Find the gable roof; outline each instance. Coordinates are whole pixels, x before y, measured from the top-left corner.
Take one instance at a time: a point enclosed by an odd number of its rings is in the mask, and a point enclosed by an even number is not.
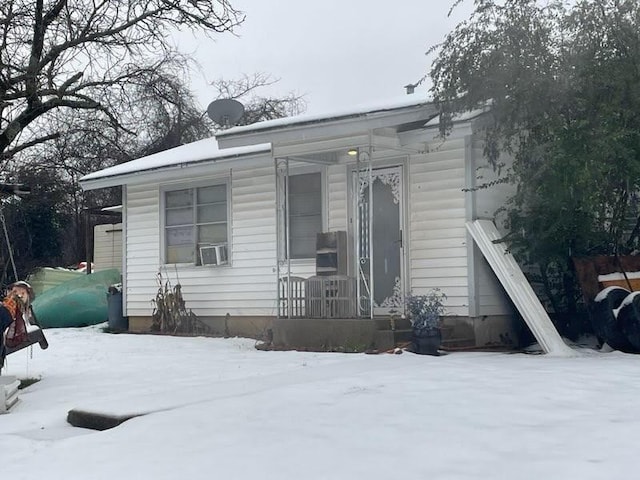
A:
[[[220,132],[216,136],[177,147],[94,172],[81,177],[80,182],[83,189],[88,190],[126,184],[152,174],[182,168],[200,163],[236,162],[242,158],[253,157],[273,152],[273,145],[285,137],[300,142],[337,136],[344,138],[371,130],[393,127],[397,129],[408,128],[409,124],[423,126],[437,115],[434,105],[422,98],[413,95],[405,96],[401,99],[364,105],[346,110],[321,114],[292,116],[233,128]]]

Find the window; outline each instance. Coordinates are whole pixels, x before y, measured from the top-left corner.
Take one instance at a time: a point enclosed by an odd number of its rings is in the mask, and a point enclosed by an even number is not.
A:
[[[165,205],[165,263],[192,263],[198,265],[202,264],[201,260],[200,249],[213,246],[217,246],[225,250],[224,260],[226,264],[226,252],[228,241],[228,219],[227,184],[222,184],[170,191],[166,191],[164,195]]]
[[[307,258],[315,258],[316,248],[316,235],[322,231],[322,205],[321,172],[291,175],[288,182],[289,188],[289,197],[288,202],[289,206],[290,250],[290,258],[294,259]]]

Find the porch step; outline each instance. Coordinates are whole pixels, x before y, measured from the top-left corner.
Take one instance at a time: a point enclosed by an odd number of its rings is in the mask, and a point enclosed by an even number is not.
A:
[[[394,335],[395,344],[398,345],[403,343],[410,342],[412,339],[412,329],[401,329],[399,330],[397,329],[393,331]]]
[[[404,328],[393,330],[379,330],[376,334],[376,350],[381,351],[390,350],[397,347],[406,345],[412,341],[412,328]],[[475,338],[449,337],[443,331],[442,349],[458,349],[471,348],[475,346]]]
[[[399,346],[404,345],[411,341],[412,331],[411,329],[381,330],[376,331],[375,344],[377,351],[387,351]]]

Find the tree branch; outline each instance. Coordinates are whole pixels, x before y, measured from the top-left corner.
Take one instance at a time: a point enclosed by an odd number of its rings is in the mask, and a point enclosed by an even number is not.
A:
[[[11,149],[6,150],[0,154],[0,158],[5,159],[9,159],[14,156],[18,153],[25,150],[37,145],[56,139],[60,138],[61,135],[59,131],[54,133],[50,134],[30,140],[30,141],[23,143],[16,147]]]

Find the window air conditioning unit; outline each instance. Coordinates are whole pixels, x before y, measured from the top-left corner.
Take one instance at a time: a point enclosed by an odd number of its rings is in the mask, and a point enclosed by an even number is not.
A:
[[[212,245],[200,247],[200,259],[202,265],[225,265],[228,263],[227,246],[226,244],[221,244],[219,245]]]

